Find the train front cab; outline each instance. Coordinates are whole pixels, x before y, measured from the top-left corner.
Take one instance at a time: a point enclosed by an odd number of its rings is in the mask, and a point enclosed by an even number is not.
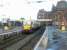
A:
[[[23,32],[26,33],[31,33],[32,31],[32,26],[30,25],[24,25],[23,28]]]

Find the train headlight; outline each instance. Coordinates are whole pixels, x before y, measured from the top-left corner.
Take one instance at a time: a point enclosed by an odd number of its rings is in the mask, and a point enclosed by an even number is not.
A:
[[[29,21],[27,21],[27,24],[31,25],[31,22]]]
[[[7,26],[5,26],[4,29],[7,30],[10,28]]]

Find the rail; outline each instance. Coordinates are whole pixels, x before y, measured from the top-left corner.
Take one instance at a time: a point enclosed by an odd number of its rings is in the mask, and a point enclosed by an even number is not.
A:
[[[0,33],[0,39],[5,39],[3,38],[8,37],[12,35],[12,36],[15,35],[19,34],[21,31],[21,29],[17,29],[19,30],[14,30],[2,33]]]
[[[46,29],[42,36],[36,45],[35,44],[34,50],[46,50],[48,41],[48,37],[47,33],[48,29]]]
[[[14,44],[3,49],[6,50],[18,50],[23,46],[25,45],[32,39],[36,36],[40,34],[39,33],[42,28],[39,29],[39,30],[32,34],[26,36],[25,38]]]

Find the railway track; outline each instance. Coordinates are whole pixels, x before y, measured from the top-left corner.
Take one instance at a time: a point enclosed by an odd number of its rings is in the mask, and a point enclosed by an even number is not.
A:
[[[30,41],[33,42],[33,44],[31,43],[32,46],[34,43],[34,42],[31,40],[34,39],[35,41],[35,39],[39,39],[42,34],[37,33],[39,32],[43,32],[43,30],[39,31],[35,31],[36,33],[31,34],[27,35],[29,34],[19,33],[15,33],[17,32],[11,33],[15,35],[10,36],[7,38],[3,37],[6,39],[0,39],[0,50],[17,50],[14,48],[12,48],[16,46],[14,45],[18,46],[15,44],[19,44],[24,43],[18,47],[17,48],[17,49],[21,48],[19,49],[24,48],[20,46],[25,46],[27,43],[27,46],[28,46],[27,42],[28,44]],[[36,44],[38,42],[36,41],[35,43]],[[35,36],[40,35],[37,37]],[[41,29],[42,29],[42,28],[41,27]],[[35,37],[36,37],[37,38],[35,38]],[[2,40],[2,41],[1,42],[1,40]],[[22,42],[21,43],[21,41],[22,41]]]
[[[40,28],[42,29],[38,30],[39,31],[35,34],[38,34],[31,39],[24,45],[19,49],[17,50],[33,50],[35,46],[40,39],[43,34],[43,33],[45,30],[45,28]]]
[[[12,38],[3,39],[0,44],[0,48],[5,48],[9,46],[14,44],[15,43],[16,43],[22,39],[23,39],[28,36],[24,34],[22,35],[21,33],[20,35],[11,37]]]
[[[3,33],[0,33],[0,50],[2,47],[2,49],[11,45],[17,42],[22,39],[24,39],[27,35],[23,33],[20,32],[21,29],[14,29],[12,30],[11,30],[7,32],[4,31]],[[12,32],[11,33],[11,31],[12,31]]]

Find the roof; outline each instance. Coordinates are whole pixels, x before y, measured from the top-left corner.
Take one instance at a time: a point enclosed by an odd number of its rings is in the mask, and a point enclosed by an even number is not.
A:
[[[52,19],[37,19],[37,21],[52,21]]]

